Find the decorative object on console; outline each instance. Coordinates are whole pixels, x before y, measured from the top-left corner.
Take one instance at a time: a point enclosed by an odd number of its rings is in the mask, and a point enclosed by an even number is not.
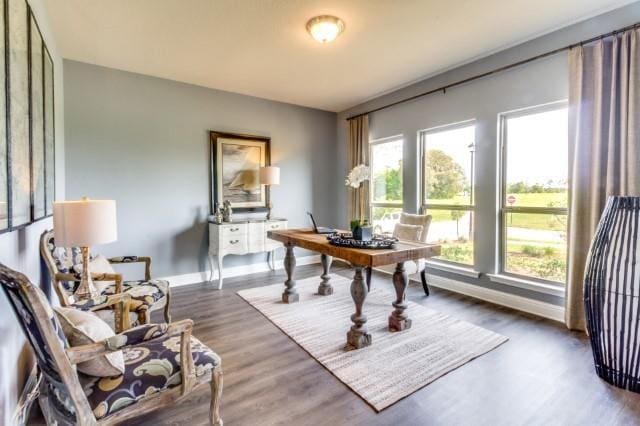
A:
[[[280,248],[281,244],[267,237],[267,231],[287,229],[287,219],[262,220],[258,219],[231,223],[217,224],[213,222],[209,222],[209,247],[208,256],[211,268],[211,273],[209,281],[213,281],[214,263],[218,267],[218,289],[222,289],[223,281],[223,258],[228,255],[242,255],[254,253],[268,252],[267,264],[273,271],[275,268],[275,251]]]
[[[368,166],[364,164],[359,164],[352,169],[347,176],[345,182],[346,186],[352,187],[355,191],[361,191],[363,183],[370,179],[370,170]],[[353,236],[354,239],[365,241],[371,240],[373,233],[373,228],[364,217],[364,213],[362,211],[358,219],[352,219],[350,223]]]
[[[74,294],[77,298],[88,299],[98,295],[91,276],[89,258],[89,247],[93,245],[110,243],[117,239],[116,204],[114,200],[92,200],[85,197],[78,201],[64,201],[54,203],[54,236],[57,246],[70,247],[80,246],[82,251],[82,266],[81,281]]]
[[[280,184],[280,168],[272,166],[267,166],[265,167],[261,167],[259,173],[260,183],[267,186],[278,185]],[[267,215],[267,220],[272,220],[272,214],[273,204],[270,199],[267,205],[268,210]]]
[[[584,294],[586,321],[594,358],[596,373],[605,381],[618,387],[640,393],[640,378],[637,356],[640,351],[640,341],[637,330],[640,319],[640,275],[635,262],[640,256],[640,239],[637,234],[640,221],[640,197],[627,197],[615,196],[609,198],[594,235],[585,271]]]
[[[222,217],[223,222],[232,222],[232,218],[233,210],[231,207],[231,204],[229,200],[225,200],[224,203],[224,207],[222,211]]]
[[[228,201],[233,209],[239,212],[265,212],[269,203],[269,187],[260,185],[259,176],[260,168],[270,165],[270,138],[257,136],[234,134],[210,131],[211,173],[211,188],[210,201],[212,211],[216,203],[222,204]]]

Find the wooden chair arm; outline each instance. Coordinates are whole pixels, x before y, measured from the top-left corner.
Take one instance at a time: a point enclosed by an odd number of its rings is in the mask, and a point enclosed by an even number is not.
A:
[[[131,296],[127,293],[116,293],[118,294],[109,295],[104,302],[90,308],[90,311],[102,310],[106,308],[118,304],[118,306],[114,310],[114,324],[117,332],[121,332],[130,329],[130,324],[129,309],[131,301]]]
[[[91,276],[94,281],[115,281],[115,293],[122,293],[122,289],[123,275],[119,273],[110,274],[108,273],[91,273]],[[80,274],[74,273],[56,273],[54,278],[56,282],[71,281],[76,282],[80,282],[81,278]]]
[[[120,256],[118,257],[113,257],[108,259],[109,262],[113,264],[136,263],[145,263],[145,280],[147,281],[151,280],[151,257],[143,256]]]

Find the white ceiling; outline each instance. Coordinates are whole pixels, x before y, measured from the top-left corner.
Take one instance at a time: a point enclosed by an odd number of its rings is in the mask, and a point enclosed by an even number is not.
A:
[[[632,2],[626,0],[274,0],[46,0],[57,42],[65,58],[224,90],[333,111],[340,111],[439,71]],[[333,14],[346,22],[345,32],[333,43],[321,44],[314,41],[305,30],[305,21],[318,14]]]

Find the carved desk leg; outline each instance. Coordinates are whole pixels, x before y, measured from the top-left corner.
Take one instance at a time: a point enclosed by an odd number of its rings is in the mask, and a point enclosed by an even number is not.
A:
[[[411,327],[411,320],[405,312],[408,306],[405,302],[405,292],[408,285],[408,276],[405,271],[403,262],[398,263],[394,274],[393,275],[393,282],[397,297],[395,302],[392,303],[394,310],[389,317],[389,331],[401,331]]]
[[[352,348],[359,349],[371,345],[372,341],[371,335],[367,331],[366,323],[368,318],[362,312],[364,302],[368,293],[365,281],[362,275],[362,267],[354,265],[355,273],[350,289],[352,297],[357,311],[350,317],[354,324],[347,334],[347,345]]]
[[[329,282],[331,277],[330,274],[330,269],[332,261],[332,257],[325,254],[321,254],[321,262],[323,270],[321,277],[321,283],[318,288],[318,294],[324,296],[333,294],[333,288]]]
[[[284,261],[284,267],[287,275],[287,279],[285,282],[285,290],[282,295],[282,301],[285,303],[294,303],[299,301],[299,295],[295,288],[295,281],[293,278],[293,274],[296,263],[294,252],[294,245],[290,243],[285,244],[286,250]]]
[[[372,272],[372,268],[370,267],[366,267],[365,270],[365,278],[368,292],[372,291],[371,290],[371,284]]]

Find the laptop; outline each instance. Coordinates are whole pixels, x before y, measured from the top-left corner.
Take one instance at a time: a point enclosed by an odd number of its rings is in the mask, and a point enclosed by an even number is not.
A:
[[[312,214],[313,213],[308,212],[307,213],[310,217],[313,224],[314,231],[319,234],[330,234],[338,232],[334,229],[325,227],[318,227],[314,218]]]

